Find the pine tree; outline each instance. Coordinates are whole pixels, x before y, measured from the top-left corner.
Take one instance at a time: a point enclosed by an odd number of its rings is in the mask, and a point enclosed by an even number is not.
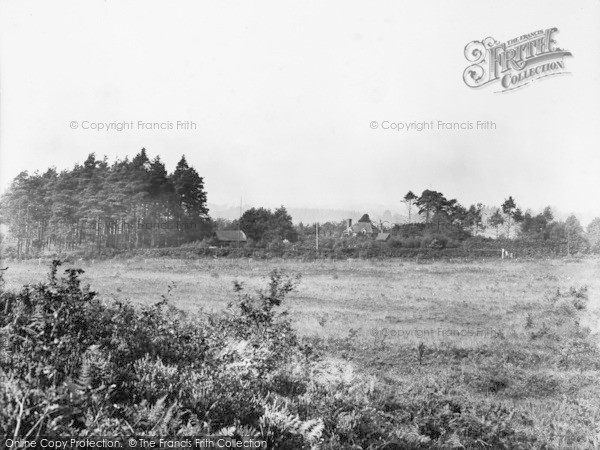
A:
[[[203,178],[200,177],[194,168],[189,166],[184,155],[178,163],[174,172],[171,178],[177,199],[184,217],[188,219],[197,219],[206,217],[208,213],[208,209],[206,206],[207,197],[204,188]]]
[[[149,217],[153,223],[171,222],[175,215],[173,210],[176,205],[174,187],[166,169],[159,156],[150,161],[149,174],[149,194],[151,205],[149,213]],[[167,229],[151,227],[151,239],[150,246],[154,248],[158,239],[162,239],[166,243],[173,231]]]
[[[425,214],[426,222],[428,225],[431,221],[431,217],[436,213],[442,210],[446,205],[447,201],[443,194],[439,192],[426,189],[428,190],[423,191],[420,197],[416,199],[415,204],[419,209],[419,214]]]
[[[510,238],[512,226],[516,223],[522,222],[524,218],[522,211],[518,208],[514,199],[510,196],[504,202],[501,206],[502,210],[506,217],[506,222],[505,220],[507,231],[507,237]]]
[[[415,200],[419,199],[418,198],[410,189],[407,194],[404,196],[403,201],[408,204],[408,209],[409,217],[408,222],[410,225],[411,221],[411,216],[412,206]]]
[[[151,227],[147,230],[137,224],[163,222],[175,220],[195,220],[208,223],[208,212],[203,180],[183,157],[174,173],[170,176],[159,157],[149,160],[146,150],[142,149],[133,159],[118,160],[109,166],[106,157],[99,161],[93,153],[89,154],[82,164],[77,164],[71,169],[58,173],[52,167],[42,174],[22,172],[12,182],[9,188],[0,199],[1,221],[9,226],[10,234],[17,240],[17,256],[46,248],[54,247],[60,250],[78,245],[92,244],[97,249],[106,246],[118,248],[148,245],[171,245],[186,239],[198,238],[208,231],[205,227],[197,227],[193,233],[184,234],[180,230]]]

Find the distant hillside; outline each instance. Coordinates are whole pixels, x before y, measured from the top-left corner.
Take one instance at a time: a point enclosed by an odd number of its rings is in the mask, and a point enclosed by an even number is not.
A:
[[[286,207],[288,212],[292,217],[294,223],[313,223],[318,222],[322,223],[330,221],[337,222],[351,218],[355,221],[359,219],[364,213],[368,213],[373,221],[386,220],[390,222],[406,222],[406,218],[397,214],[391,215],[390,211],[384,212],[373,210],[366,210],[362,211],[346,209],[328,209]],[[238,219],[240,212],[240,208],[235,206],[219,205],[208,203],[209,213],[211,217],[231,220]],[[243,211],[257,206],[253,205],[243,205]]]
[[[295,208],[285,206],[292,218],[294,223],[308,223],[334,221],[339,221],[351,218],[355,220],[360,217],[363,213],[357,211],[332,209]],[[231,220],[237,219],[240,214],[240,210],[239,206],[229,206],[210,204],[209,202],[208,206],[210,216],[214,218],[221,218]],[[254,205],[243,205],[243,211],[254,207],[259,207]]]

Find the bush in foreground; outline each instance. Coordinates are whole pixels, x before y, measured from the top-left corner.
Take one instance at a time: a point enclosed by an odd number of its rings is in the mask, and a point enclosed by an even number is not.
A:
[[[459,389],[450,390],[435,383],[423,383],[407,388],[357,372],[346,362],[325,357],[297,336],[281,305],[299,281],[276,271],[271,274],[267,289],[250,295],[239,282],[234,287],[237,296],[224,313],[201,316],[187,316],[169,304],[167,296],[152,306],[135,307],[125,302],[104,303],[79,281],[81,270],[68,268],[60,279],[57,275],[59,261],[53,261],[48,282],[25,287],[19,292],[0,292],[0,395],[0,433],[17,438],[41,435],[175,435],[214,434],[265,439],[271,448],[335,448],[452,447],[469,446],[503,448],[543,446],[536,438],[522,431],[530,419],[512,409],[474,400]]]

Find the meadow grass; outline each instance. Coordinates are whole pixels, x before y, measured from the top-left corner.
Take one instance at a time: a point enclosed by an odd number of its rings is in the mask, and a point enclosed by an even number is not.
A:
[[[528,312],[534,311],[559,289],[581,286],[589,286],[590,304],[586,316],[581,319],[595,331],[599,322],[594,312],[600,308],[600,259],[533,260],[442,261],[423,264],[405,260],[358,260],[302,262],[291,260],[206,259],[192,260],[148,259],[85,261],[70,264],[85,269],[82,279],[104,298],[128,299],[136,303],[150,304],[158,301],[169,285],[174,286],[169,296],[173,305],[186,311],[223,309],[231,298],[233,282],[240,281],[250,289],[262,287],[270,271],[277,268],[302,276],[302,283],[286,302],[300,334],[328,337],[345,337],[350,330],[359,330],[359,337],[368,340],[387,329],[390,340],[406,342],[424,341],[430,344],[450,342],[460,345],[470,345],[494,339],[496,335],[455,336],[451,333],[468,330],[491,329],[509,334],[523,326]],[[5,277],[9,289],[44,280],[47,272],[47,262],[30,261],[5,261],[9,268]],[[411,330],[437,330],[421,337],[410,334]]]
[[[375,377],[390,390],[390,409],[395,403],[402,404],[424,392],[439,391],[475,402],[511,407],[528,415],[527,431],[553,448],[598,447],[600,427],[600,361],[597,338],[600,321],[600,258],[571,258],[551,260],[496,260],[460,261],[358,260],[302,262],[286,260],[204,259],[195,260],[137,259],[73,263],[87,271],[82,278],[105,299],[125,299],[145,304],[155,303],[172,286],[169,296],[171,304],[186,311],[215,311],[225,308],[230,300],[233,281],[243,282],[249,289],[262,287],[270,271],[276,268],[302,276],[302,283],[286,300],[286,306],[300,335],[316,343],[341,369]],[[35,261],[10,262],[5,277],[9,289],[44,279],[48,265]]]

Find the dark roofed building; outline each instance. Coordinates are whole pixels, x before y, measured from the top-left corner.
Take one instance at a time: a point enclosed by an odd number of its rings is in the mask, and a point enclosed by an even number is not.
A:
[[[247,242],[247,238],[244,232],[240,230],[220,230],[216,232],[216,237],[219,241],[223,243],[242,242],[244,243]]]
[[[352,225],[352,219],[348,219],[347,224],[347,228],[343,231],[342,236],[366,236],[373,237],[379,233],[378,227],[373,226],[371,222],[358,222]]]
[[[367,235],[371,236],[377,233],[378,232],[377,228],[373,227],[371,223],[363,222],[358,222],[351,226],[351,228],[353,233],[357,235]]]

